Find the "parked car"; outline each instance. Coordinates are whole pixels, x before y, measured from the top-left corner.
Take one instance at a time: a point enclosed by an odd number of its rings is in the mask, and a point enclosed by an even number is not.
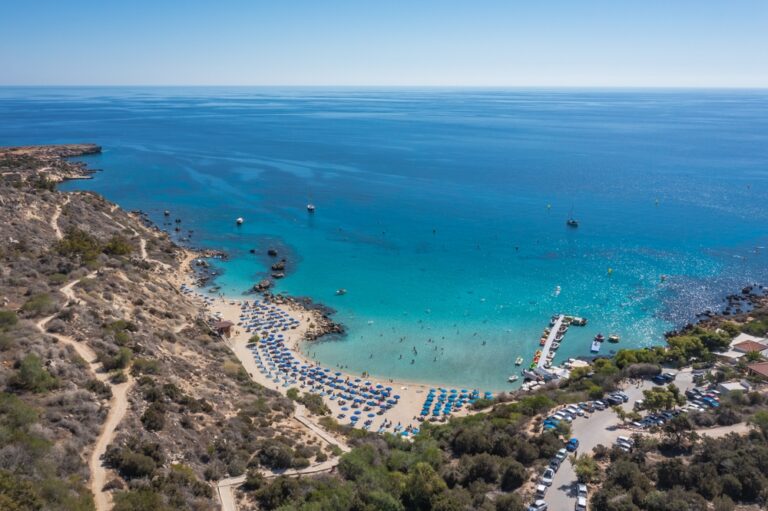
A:
[[[545,495],[549,487],[543,484],[538,484],[536,487],[535,492],[535,496],[538,498],[544,498]]]
[[[628,402],[629,398],[629,396],[625,393],[621,391],[618,391],[613,394],[619,397],[624,401],[622,402]]]
[[[538,499],[540,500],[537,500],[532,504],[528,507],[527,511],[547,511],[548,507],[547,503],[543,500]]]
[[[567,458],[568,454],[567,455],[567,451],[565,448],[561,448],[555,455],[555,458],[559,460],[561,462]]]
[[[584,497],[577,497],[577,500],[575,506],[575,511],[586,511],[587,507],[587,499]]]
[[[606,409],[606,405],[603,401],[599,400],[595,400],[597,401],[594,401],[594,407],[598,410],[604,410]]]
[[[643,409],[644,407],[644,400],[640,399],[634,402],[633,408],[638,411]]]
[[[577,486],[577,496],[586,498],[588,495],[588,489],[586,484],[581,484],[580,482]]]
[[[630,446],[634,446],[634,442],[631,438],[624,436],[621,436],[617,437],[616,442],[624,443]]]
[[[567,442],[566,446],[566,450],[570,452],[574,452],[578,449],[579,443],[578,439],[574,438],[572,438]]]
[[[552,483],[555,475],[555,471],[551,468],[546,468],[540,479],[541,483],[549,487]]]

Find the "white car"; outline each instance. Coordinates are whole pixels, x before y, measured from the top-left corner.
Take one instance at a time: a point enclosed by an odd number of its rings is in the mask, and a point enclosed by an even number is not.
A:
[[[547,503],[543,500],[536,500],[535,502],[528,507],[527,511],[547,511],[548,507]]]
[[[627,447],[632,447],[634,446],[634,442],[631,438],[624,436],[621,436],[617,437],[616,442],[618,444],[623,444],[629,446]]]
[[[581,483],[577,485],[577,496],[586,498],[588,495],[588,489],[586,484],[581,484]]]
[[[547,468],[542,475],[540,481],[543,485],[549,486],[552,484],[555,473],[551,468]]]
[[[586,497],[578,497],[576,503],[575,507],[575,511],[586,511],[587,509],[587,501]]]
[[[535,496],[538,498],[543,498],[547,492],[548,488],[545,484],[540,484],[536,486],[535,492]]]
[[[568,454],[567,450],[565,448],[561,448],[555,455],[555,459],[556,458],[561,462],[565,460],[567,458]]]

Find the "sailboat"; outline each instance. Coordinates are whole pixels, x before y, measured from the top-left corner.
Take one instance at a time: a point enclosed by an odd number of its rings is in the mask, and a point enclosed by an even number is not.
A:
[[[573,217],[573,207],[569,213],[569,217],[566,223],[569,227],[576,228],[580,225],[579,224],[577,220]]]

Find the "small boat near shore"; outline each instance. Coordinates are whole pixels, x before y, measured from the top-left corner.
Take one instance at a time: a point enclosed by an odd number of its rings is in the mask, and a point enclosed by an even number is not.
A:
[[[243,224],[244,223],[244,219],[242,217],[238,217],[236,220],[236,223],[238,226]]]
[[[341,296],[346,294],[347,292],[347,290],[343,288],[338,288],[340,289],[337,289],[335,294],[338,296]]]
[[[620,336],[617,334],[611,334],[610,336],[609,334],[608,341],[611,343],[618,343],[620,340]]]
[[[522,356],[518,356],[515,361],[515,365],[518,366],[520,366],[523,362],[524,360]]]
[[[604,340],[604,336],[600,333],[598,333],[595,337],[592,343],[591,348],[591,352],[593,353],[597,353],[599,352],[601,347]]]
[[[512,383],[518,381],[519,377],[518,375],[510,375],[508,378],[508,382]]]
[[[314,204],[310,203],[306,206],[308,212],[311,214],[312,213],[314,213],[316,208]]]

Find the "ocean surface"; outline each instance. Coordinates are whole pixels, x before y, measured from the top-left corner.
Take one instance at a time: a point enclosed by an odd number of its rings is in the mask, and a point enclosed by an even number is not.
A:
[[[664,332],[693,319],[698,311],[721,307],[723,296],[753,282],[768,282],[768,91],[691,91],[225,88],[0,88],[0,145],[94,142],[103,146],[103,155],[85,158],[92,167],[103,169],[90,180],[65,183],[64,190],[94,190],[127,209],[141,209],[163,228],[172,229],[162,210],[182,220],[180,237],[192,230],[191,245],[226,250],[231,260],[219,265],[218,283],[227,294],[240,295],[270,272],[266,248],[275,247],[288,261],[287,277],[277,282],[277,291],[310,297],[337,310],[336,319],[348,327],[348,335],[308,346],[308,351],[323,363],[388,377],[497,390],[506,388],[518,354],[530,361],[551,315],[560,312],[587,317],[589,325],[570,329],[555,361],[589,354],[590,339],[597,333],[621,335],[620,347],[662,344]],[[581,223],[576,230],[565,225],[571,214]],[[306,211],[308,201],[317,205],[314,216]],[[602,354],[618,347],[605,343]]]

